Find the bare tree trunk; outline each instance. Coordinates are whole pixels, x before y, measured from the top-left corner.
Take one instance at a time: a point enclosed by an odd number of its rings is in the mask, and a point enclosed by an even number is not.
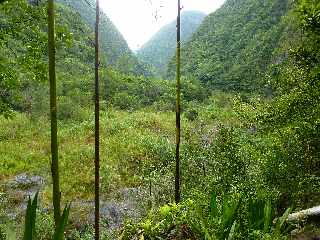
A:
[[[100,201],[99,193],[100,185],[100,176],[99,172],[100,168],[99,143],[100,132],[99,131],[99,114],[100,110],[99,101],[99,23],[100,17],[99,0],[96,0],[96,14],[95,37],[95,240],[99,240],[100,238],[100,231],[99,227],[100,221],[100,210],[99,212],[100,205],[99,201]]]
[[[54,0],[48,0],[48,46],[49,68],[50,94],[50,106],[51,128],[51,154],[52,156],[51,169],[53,184],[53,198],[54,214],[55,226],[57,227],[59,223],[61,214],[60,203],[61,199],[61,195],[59,183],[58,145],[57,136],[57,114],[56,85],[55,62],[55,50],[54,21]]]
[[[180,27],[181,23],[180,22],[181,7],[180,0],[178,0],[178,6],[177,27],[177,35],[176,64],[176,162],[175,183],[175,201],[177,204],[180,200],[180,155],[181,123],[181,118],[180,114],[181,108],[181,103],[180,99],[181,95],[180,76],[181,78],[180,67],[181,62],[180,57],[180,51],[181,45],[180,36],[181,32]]]
[[[288,221],[296,221],[305,219],[309,217],[320,217],[320,206],[317,206],[315,207],[300,211],[296,213],[289,214],[288,219]]]

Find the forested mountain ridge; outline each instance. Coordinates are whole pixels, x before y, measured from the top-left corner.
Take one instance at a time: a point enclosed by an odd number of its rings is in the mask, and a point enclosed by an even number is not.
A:
[[[196,48],[183,50],[204,54],[196,57],[200,64],[192,71],[205,74],[204,66],[207,62],[208,78],[201,78],[191,72],[186,72],[180,82],[119,73],[117,65],[108,64],[106,54],[101,55],[100,66],[95,65],[94,30],[81,15],[65,4],[59,4],[53,0],[0,0],[0,240],[13,239],[66,239],[84,240],[93,239],[100,231],[101,239],[150,239],[283,240],[320,239],[319,218],[314,216],[304,218],[300,210],[314,208],[306,214],[319,214],[320,195],[320,0],[292,0],[292,9],[288,0],[288,10],[279,10],[284,2],[253,0],[227,1],[229,10],[221,15],[219,35],[213,26],[212,31],[200,32],[206,36],[199,43],[200,52]],[[57,226],[53,218],[56,196],[61,196],[61,206],[67,204],[61,218],[66,228],[59,226],[60,234],[52,236]],[[100,121],[95,121],[98,113],[94,108],[98,95],[95,90],[95,69],[100,73],[101,95]],[[94,159],[98,135],[100,162],[99,196],[95,197],[97,193],[97,168]],[[50,176],[54,171],[52,162],[54,150],[59,150],[59,177]],[[48,106],[53,90],[57,84],[57,107]],[[215,82],[215,66],[228,72],[220,72],[221,82]],[[56,52],[56,59],[48,64],[48,49]],[[264,81],[271,94],[253,91],[259,89]],[[52,183],[59,178],[60,190],[53,193]],[[58,127],[54,128],[52,113],[57,109]],[[94,229],[96,215],[101,219],[99,230]],[[55,61],[56,84],[52,80],[52,67]],[[175,203],[178,186],[181,192],[181,199]],[[292,222],[292,213],[299,216],[300,220]],[[182,65],[189,65],[194,59],[185,59]],[[50,133],[57,133],[57,139],[50,139]],[[240,18],[237,29],[237,21],[230,13]],[[52,47],[53,38],[55,33],[56,47]],[[96,214],[99,201],[101,214]],[[181,95],[181,112],[179,108],[179,95]],[[181,136],[181,148],[176,146]],[[224,18],[233,23],[227,26]],[[96,134],[96,126],[100,127],[100,133]],[[35,195],[32,202],[29,195]],[[55,29],[51,26],[55,19]],[[181,178],[173,178],[181,173]]]
[[[126,73],[133,73],[139,75],[145,75],[150,77],[151,73],[148,69],[147,65],[142,64],[134,55],[130,49],[125,39],[105,13],[101,12],[100,34],[101,40],[101,50],[103,55],[105,55],[107,62],[114,66],[120,71]],[[92,0],[58,0],[58,2],[70,7],[80,14],[84,22],[93,28],[95,23],[95,2]]]
[[[250,91],[260,89],[263,84],[262,78],[268,67],[271,62],[273,54],[279,45],[280,40],[283,36],[286,24],[283,20],[290,8],[290,0],[227,0],[222,7],[215,12],[206,17],[202,24],[189,42],[182,47],[182,70],[184,75],[198,78],[202,82],[215,89],[240,90]],[[172,78],[175,70],[173,58],[169,67],[168,75]]]
[[[116,63],[117,59],[124,54],[131,54],[131,52],[126,41],[108,17],[102,12],[101,21],[101,30],[100,34],[101,40],[101,49],[108,57],[107,61],[111,63]],[[95,23],[95,4],[93,1],[75,0],[77,1],[71,0],[59,0],[57,1],[72,8],[81,15],[83,21],[93,28]]]
[[[46,74],[47,62],[46,3],[41,1],[31,4],[26,0],[14,0],[0,5],[0,42],[1,46],[0,55],[0,68],[1,72],[0,87],[0,112],[7,113],[12,109],[16,111],[31,112],[44,110],[48,103],[47,94]],[[67,5],[62,3],[56,5],[56,40],[58,89],[59,99],[62,108],[67,107],[70,115],[77,110],[71,108],[73,99],[78,102],[90,103],[93,74],[91,71],[94,65],[94,40],[93,27],[85,22],[85,18]],[[137,75],[150,74],[131,52],[122,37],[112,25],[103,24],[102,32],[116,37],[113,41],[103,44],[101,54],[101,72],[115,75],[119,72]],[[83,1],[73,1],[79,4]],[[110,49],[104,50],[103,46]],[[106,17],[103,21],[109,21]],[[109,77],[113,79],[118,77]]]
[[[37,5],[31,5],[25,0],[15,0],[1,4],[0,15],[0,22],[2,26],[0,43],[1,43],[0,61],[1,79],[1,91],[0,95],[2,106],[2,110],[7,108],[30,113],[37,109],[40,111],[47,107],[48,101],[45,97],[49,87],[45,83],[47,76],[46,70],[47,66],[47,57],[46,3],[41,2]],[[93,33],[92,29],[84,23],[81,17],[74,11],[68,7],[63,5],[56,5],[56,63],[57,67],[58,91],[61,101],[66,103],[66,96],[70,94],[75,95],[76,91],[90,92],[92,74],[90,72],[94,62]],[[105,56],[102,60],[102,64],[106,65]]]
[[[176,21],[174,21],[163,27],[146,43],[138,50],[137,55],[139,59],[145,62],[154,66],[158,74],[164,76],[166,72],[168,63],[175,53],[176,31]],[[197,11],[188,11],[182,12],[181,19],[181,38],[182,42],[188,41],[192,35],[197,29],[205,17],[206,16],[203,12]]]

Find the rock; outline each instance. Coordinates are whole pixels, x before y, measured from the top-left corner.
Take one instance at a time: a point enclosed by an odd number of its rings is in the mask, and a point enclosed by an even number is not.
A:
[[[25,190],[33,188],[40,188],[45,184],[45,180],[43,177],[39,176],[28,176],[28,175],[24,173],[25,174],[18,175],[12,180],[7,183],[6,186],[7,188],[12,189],[16,189]]]
[[[4,188],[5,204],[3,205],[7,206],[5,211],[6,215],[10,217],[10,219],[14,219],[18,218],[22,213],[23,215],[27,206],[27,202],[28,198],[33,196],[44,187],[45,183],[45,179],[41,176],[33,175],[35,176],[30,176],[24,173],[16,176],[14,178],[3,184]]]
[[[144,197],[145,199],[145,191],[139,188],[122,188],[115,192],[115,196],[109,196],[109,199],[102,199],[100,203],[100,211],[101,221],[107,225],[110,231],[119,229],[123,224],[126,218],[129,218],[135,220],[139,219],[142,215],[142,210],[139,204]],[[5,215],[12,220],[17,220],[24,216],[25,210],[27,206],[27,201],[30,196],[34,196],[34,194],[42,189],[46,183],[45,179],[41,176],[35,175],[33,176],[25,174],[21,174],[14,177],[14,178],[3,184],[5,193],[0,194],[0,204],[4,198],[3,204],[5,207]],[[81,230],[81,226],[85,226],[94,224],[94,201],[79,200],[71,202],[71,207],[72,209],[70,219],[73,225],[78,227],[76,228]],[[38,207],[44,213],[48,213],[49,209]]]
[[[256,134],[257,132],[257,127],[255,126],[250,126],[252,127],[248,128],[248,132],[251,134]]]
[[[102,203],[100,211],[101,217],[102,219],[106,220],[108,224],[110,229],[116,229],[120,227],[124,220],[125,213],[126,211],[121,203],[109,202],[105,202],[107,203]]]
[[[38,6],[41,1],[42,0],[29,0],[29,2],[28,0],[29,4],[33,5]]]
[[[100,200],[100,213],[101,221],[107,224],[108,227],[111,231],[119,229],[123,224],[126,218],[131,218],[129,219],[135,220],[139,219],[142,215],[142,211],[140,208],[138,203],[140,202],[142,191],[138,188],[122,188],[116,192],[117,197],[116,199]],[[72,219],[75,225],[80,226],[84,224],[90,224],[90,225],[94,223],[94,201],[77,201],[72,203],[72,212],[75,214],[76,218]],[[80,220],[79,216],[84,216],[84,218]],[[85,218],[88,222],[84,223]]]

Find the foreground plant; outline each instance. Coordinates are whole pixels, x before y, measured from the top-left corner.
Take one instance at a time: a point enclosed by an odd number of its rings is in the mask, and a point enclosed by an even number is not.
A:
[[[36,236],[35,228],[36,224],[36,213],[38,205],[38,192],[33,199],[29,198],[25,217],[25,223],[23,240],[33,240],[37,239]],[[68,204],[64,209],[58,225],[56,226],[54,234],[52,238],[54,240],[63,240],[64,238],[64,232],[68,222],[68,220],[70,209],[71,204]]]
[[[291,209],[287,209],[284,215],[278,218],[275,217],[275,209],[269,200],[249,200],[243,199],[240,195],[236,196],[228,196],[220,198],[213,192],[210,201],[205,203],[191,200],[190,199],[179,204],[171,204],[163,206],[156,212],[151,212],[146,219],[137,224],[127,223],[121,236],[121,239],[131,239],[135,238],[144,239],[194,239],[223,240],[242,239],[245,237],[248,239],[279,239],[286,238],[287,228],[287,219]]]

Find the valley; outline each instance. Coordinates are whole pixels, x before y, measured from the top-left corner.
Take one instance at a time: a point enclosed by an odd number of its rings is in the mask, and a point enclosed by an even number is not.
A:
[[[258,239],[271,240],[294,239],[318,239],[320,235],[318,217],[295,222],[287,221],[289,214],[320,205],[320,144],[320,50],[320,3],[316,0],[227,0],[220,8],[209,15],[196,11],[182,11],[181,78],[181,143],[180,147],[181,201],[175,203],[176,103],[176,21],[165,26],[136,53],[130,50],[125,39],[106,15],[101,13],[99,70],[100,78],[100,195],[101,239]],[[47,1],[10,0],[0,2],[0,239],[23,239],[26,221],[25,215],[29,196],[39,195],[34,234],[38,240],[52,239],[55,229],[52,200],[50,100],[49,95],[47,35]],[[55,23],[59,164],[61,196],[61,207],[71,202],[70,213],[64,233],[64,239],[85,240],[94,239],[95,159],[94,71],[95,53],[94,33],[95,17],[95,0],[57,0],[55,4]]]

